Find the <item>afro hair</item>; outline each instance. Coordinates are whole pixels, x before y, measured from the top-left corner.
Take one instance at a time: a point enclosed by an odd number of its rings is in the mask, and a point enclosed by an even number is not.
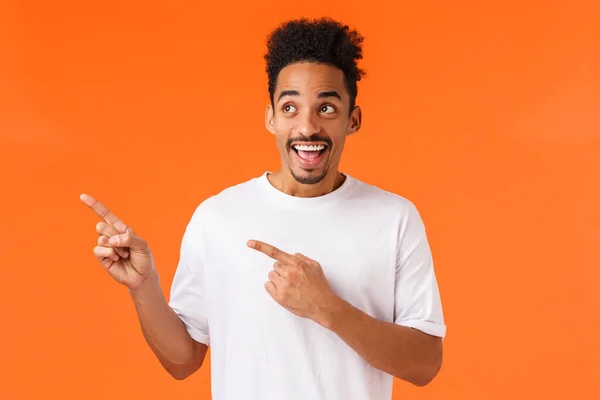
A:
[[[347,89],[350,95],[350,112],[354,107],[358,92],[357,83],[366,73],[357,66],[357,61],[362,59],[362,47],[363,37],[355,30],[329,18],[323,18],[310,20],[303,18],[284,22],[270,34],[267,41],[267,52],[264,56],[268,78],[268,87],[271,103],[273,103],[274,94],[278,76],[281,70],[288,65],[297,62],[311,62],[329,65],[342,71],[344,75]]]

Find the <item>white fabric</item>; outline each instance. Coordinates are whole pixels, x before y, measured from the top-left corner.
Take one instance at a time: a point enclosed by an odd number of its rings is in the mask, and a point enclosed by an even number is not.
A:
[[[446,329],[430,250],[422,220],[415,206],[405,198],[365,183],[347,175],[342,186],[330,194],[313,198],[298,198],[284,194],[269,183],[267,173],[229,188],[201,203],[192,216],[182,240],[180,261],[171,288],[170,305],[184,322],[192,338],[210,346],[212,394],[214,400],[305,400],[309,399],[390,400],[392,395],[393,377],[372,367],[335,334],[312,321],[295,316],[275,302],[265,290],[264,285],[275,261],[245,245],[248,239],[262,240],[292,254],[298,252],[319,262],[333,290],[348,302],[377,319],[415,328],[436,336],[445,337]]]

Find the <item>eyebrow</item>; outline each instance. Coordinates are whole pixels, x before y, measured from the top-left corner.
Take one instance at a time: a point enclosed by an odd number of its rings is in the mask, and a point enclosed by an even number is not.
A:
[[[285,96],[299,96],[299,92],[295,90],[285,90],[281,92],[278,98],[278,101]]]
[[[337,91],[324,91],[326,92],[321,92],[317,95],[320,100],[321,98],[334,97],[340,100],[341,100],[341,97]],[[278,97],[278,101],[285,96],[299,96],[299,92],[295,90],[283,90]]]
[[[337,91],[325,91],[327,92],[323,92],[319,93],[318,98],[336,97],[337,98],[341,101],[341,97]]]

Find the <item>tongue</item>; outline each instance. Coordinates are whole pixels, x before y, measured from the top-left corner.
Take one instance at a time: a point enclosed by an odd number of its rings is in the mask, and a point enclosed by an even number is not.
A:
[[[320,153],[319,151],[298,151],[299,156],[304,159],[310,160],[314,159],[318,157]]]

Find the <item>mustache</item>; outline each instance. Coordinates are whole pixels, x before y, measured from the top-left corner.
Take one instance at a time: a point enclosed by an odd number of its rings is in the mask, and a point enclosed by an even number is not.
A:
[[[323,143],[327,144],[328,148],[332,148],[332,141],[329,137],[314,135],[310,137],[306,137],[302,136],[293,138],[289,138],[286,144],[287,149],[290,150],[293,143],[303,142],[308,144],[313,143]]]

